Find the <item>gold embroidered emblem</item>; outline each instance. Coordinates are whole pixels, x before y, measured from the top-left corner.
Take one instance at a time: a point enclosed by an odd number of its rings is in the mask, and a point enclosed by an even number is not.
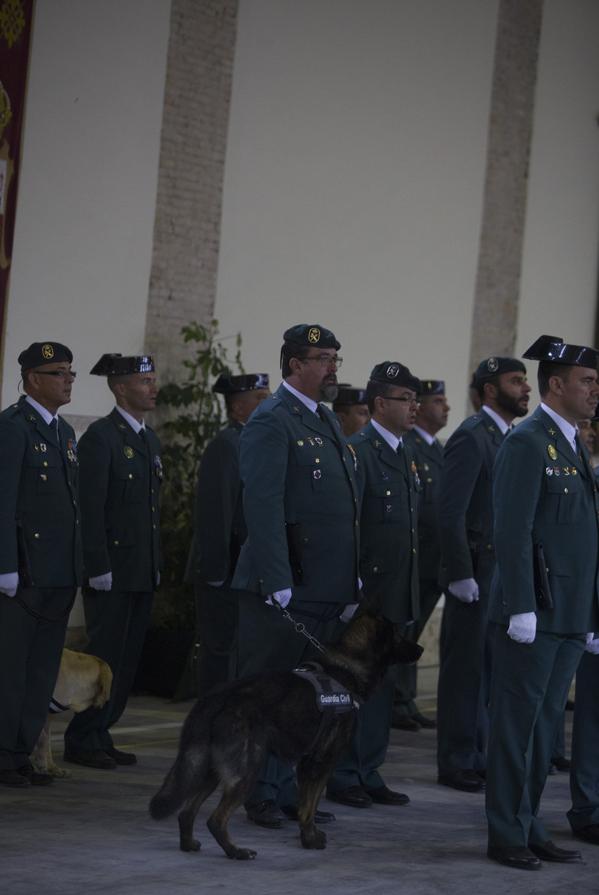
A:
[[[131,459],[134,457],[134,450],[128,445],[124,447],[124,454],[126,458]]]
[[[308,332],[308,341],[312,344],[317,344],[320,340],[321,333],[319,327],[311,327]]]
[[[54,356],[54,350],[52,345],[48,344],[44,344],[41,350],[42,356],[47,360],[51,360]]]
[[[0,32],[10,48],[16,43],[25,27],[26,22],[21,0],[4,0],[0,13]]]
[[[556,460],[558,455],[557,452],[556,448],[552,445],[551,444],[547,446],[547,452],[549,456],[552,460]]]

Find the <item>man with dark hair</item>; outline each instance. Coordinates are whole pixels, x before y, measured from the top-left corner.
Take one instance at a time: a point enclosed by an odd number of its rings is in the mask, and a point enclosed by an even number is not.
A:
[[[110,698],[103,708],[91,708],[74,716],[65,733],[65,761],[105,770],[136,763],[136,755],[115,748],[110,730],[122,715],[134,680],[149,621],[154,589],[158,586],[160,569],[159,492],[163,474],[158,437],[144,421],[144,415],[154,409],[157,392],[155,368],[152,357],[104,354],[90,372],[94,375],[105,376],[117,405],[110,414],[92,423],[80,440],[80,459],[82,530],[85,568],[89,579],[83,597],[88,642],[86,651],[107,661],[114,673]]]
[[[51,775],[34,773],[29,757],[45,722],[58,670],[69,615],[82,574],[78,482],[77,448],[74,430],[57,414],[58,408],[70,402],[75,373],[71,368],[73,356],[69,348],[57,342],[35,342],[18,356],[26,396],[0,414],[0,631],[0,703],[3,711],[0,726],[0,784],[17,787],[53,782]]]
[[[358,457],[358,478],[363,495],[361,517],[360,571],[365,597],[391,622],[412,626],[418,614],[417,502],[418,476],[413,458],[403,439],[414,425],[418,404],[417,397],[421,383],[399,362],[384,361],[373,368],[367,385],[366,396],[372,417],[370,423],[349,440]],[[384,762],[388,746],[395,684],[394,676],[390,675],[377,692],[360,708],[353,740],[330,779],[327,790],[329,799],[356,808],[370,807],[373,803],[399,806],[409,803],[408,796],[387,787],[378,769]]]
[[[297,325],[285,331],[281,357],[284,380],[273,396],[262,402],[245,425],[240,440],[240,468],[244,491],[243,503],[248,537],[241,550],[232,587],[247,592],[241,596],[239,610],[239,675],[244,676],[268,670],[290,670],[307,658],[318,656],[311,645],[278,610],[285,607],[319,640],[333,641],[341,630],[340,615],[358,599],[358,540],[359,506],[353,453],[348,447],[333,413],[320,402],[335,399],[337,386],[336,371],[342,362],[337,353],[340,345],[332,332],[319,325]],[[263,826],[280,827],[284,815],[297,817],[297,796],[293,768],[271,756],[246,806],[249,819]],[[333,818],[318,812],[320,823]]]
[[[523,355],[539,362],[540,407],[502,445],[496,459],[493,490],[497,568],[491,596],[491,619],[494,637],[487,785],[488,856],[504,865],[523,870],[540,870],[541,861],[568,862],[580,859],[580,852],[554,846],[538,814],[541,795],[546,781],[557,724],[565,708],[569,687],[586,645],[592,648],[599,625],[598,599],[599,497],[588,455],[577,434],[577,420],[592,416],[599,398],[597,370],[598,352],[594,349],[564,343],[562,339],[542,335]]]
[[[482,402],[481,411],[465,420],[451,436],[445,448],[440,501],[441,583],[445,589],[446,602],[442,620],[440,666],[438,690],[438,782],[466,792],[478,792],[484,788],[487,686],[488,680],[489,646],[487,642],[488,596],[494,568],[492,495],[492,472],[495,457],[513,420],[527,413],[530,388],[526,380],[526,369],[520,360],[507,357],[490,357],[480,363],[475,373],[474,382]]]
[[[439,582],[440,563],[439,516],[439,493],[443,463],[443,448],[435,435],[447,425],[449,408],[445,392],[445,382],[440,380],[424,379],[421,383],[416,421],[412,430],[406,433],[405,442],[410,448],[413,454],[421,486],[418,503],[419,580],[419,618],[408,630],[407,635],[417,641],[433,611],[442,592]],[[417,689],[417,665],[406,665],[398,667],[393,724],[396,728],[416,731],[422,728],[434,728],[437,724],[418,710],[415,701]]]
[[[231,589],[231,581],[239,553],[247,535],[242,503],[242,486],[239,469],[239,446],[241,433],[251,414],[270,394],[268,373],[233,375],[227,372],[220,375],[211,390],[224,396],[229,422],[207,446],[199,463],[194,516],[194,534],[190,559],[190,570],[193,576],[200,647],[198,670],[199,694],[204,695],[216,686],[229,682],[236,677],[239,595]]]
[[[337,416],[344,435],[348,438],[360,431],[369,421],[370,417],[365,390],[360,388],[355,388],[349,385],[340,385],[333,406],[333,410]]]

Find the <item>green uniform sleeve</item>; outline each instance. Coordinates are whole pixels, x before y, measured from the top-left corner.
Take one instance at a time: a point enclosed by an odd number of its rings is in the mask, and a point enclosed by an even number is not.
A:
[[[231,572],[231,533],[240,490],[239,463],[237,446],[222,437],[214,440],[208,445],[200,462],[195,499],[195,525],[194,542],[195,546],[194,571],[203,581],[225,581]]]
[[[110,447],[96,428],[88,428],[78,443],[78,456],[80,468],[80,497],[85,574],[89,577],[96,577],[112,570],[108,550],[105,517],[105,508],[110,471],[111,456]]]
[[[10,420],[4,419],[0,421],[0,574],[17,572],[18,568],[17,523],[16,519],[17,511],[17,504],[22,465],[26,449],[26,437],[24,432]]]
[[[446,570],[446,579],[450,582],[474,577],[472,561],[467,534],[467,512],[482,465],[482,454],[474,436],[469,430],[458,430],[451,438],[445,449],[440,498],[440,527],[442,562]]]

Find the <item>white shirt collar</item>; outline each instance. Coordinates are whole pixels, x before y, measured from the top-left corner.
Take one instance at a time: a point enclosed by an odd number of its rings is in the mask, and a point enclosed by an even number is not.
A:
[[[42,417],[44,421],[49,426],[53,420],[58,418],[57,414],[52,414],[44,407],[29,395],[26,395],[25,401],[30,404]]]
[[[420,427],[415,424],[414,429],[431,447],[436,441],[436,437],[432,435]]]
[[[141,430],[145,430],[145,423],[142,419],[141,423],[130,414],[117,404],[116,409],[134,431],[137,435]]]
[[[371,419],[372,425],[385,441],[387,442],[394,452],[396,452],[399,444],[403,444],[402,439],[398,437],[378,423],[375,419]]]
[[[574,425],[558,414],[551,408],[541,401],[540,407],[556,424],[560,429],[562,433],[571,446],[575,453],[577,452],[576,437],[578,431],[578,427]]]
[[[483,404],[481,409],[491,417],[498,427],[502,435],[505,435],[508,431],[511,428],[509,424],[505,422],[501,416],[488,406]]]
[[[282,385],[297,398],[310,410],[317,415],[318,402],[315,401],[302,393],[289,384],[286,380],[282,380]]]

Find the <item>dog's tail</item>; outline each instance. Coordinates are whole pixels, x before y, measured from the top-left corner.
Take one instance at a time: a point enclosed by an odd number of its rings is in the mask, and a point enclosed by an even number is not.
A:
[[[204,728],[209,719],[204,717],[203,706],[200,700],[186,720],[182,730],[178,754],[160,789],[150,801],[149,811],[152,818],[160,820],[168,816],[179,808],[192,791],[194,782],[203,777],[209,758],[207,743],[207,738],[204,734]]]
[[[103,707],[109,699],[113,680],[113,673],[109,665],[102,660],[98,659],[99,664],[98,683],[97,689],[92,706],[99,708]]]

